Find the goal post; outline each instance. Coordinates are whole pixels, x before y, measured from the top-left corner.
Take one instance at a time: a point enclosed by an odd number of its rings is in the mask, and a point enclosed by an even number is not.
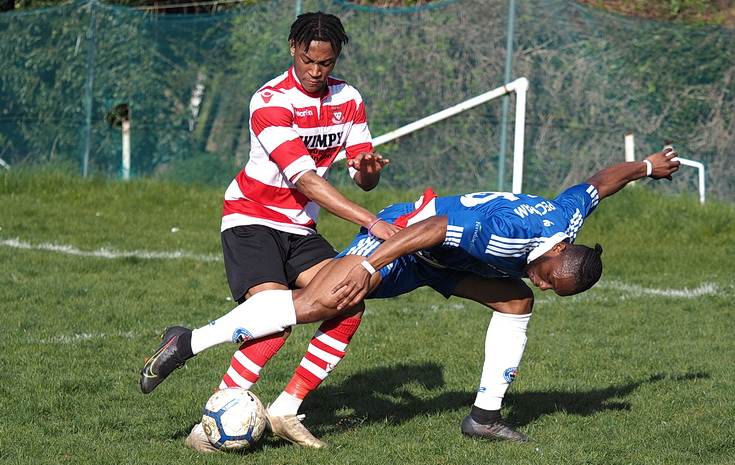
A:
[[[512,184],[512,193],[521,193],[523,176],[526,97],[529,83],[527,78],[522,77],[505,85],[484,93],[404,126],[379,136],[373,139],[373,146],[376,147],[396,139],[489,101],[511,93],[516,93],[514,140]],[[339,153],[335,161],[344,160],[346,155],[344,150]]]
[[[705,172],[706,168],[704,164],[698,161],[684,158],[677,156],[676,158],[680,163],[681,165],[693,167],[698,170],[698,181],[699,201],[701,205],[705,205],[706,197]],[[628,162],[635,161],[635,135],[631,132],[627,132],[625,135],[625,161]],[[673,146],[667,142],[663,147],[663,149],[669,148],[673,149]]]

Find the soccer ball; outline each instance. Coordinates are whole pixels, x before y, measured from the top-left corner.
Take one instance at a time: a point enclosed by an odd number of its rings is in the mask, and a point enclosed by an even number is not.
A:
[[[250,391],[243,388],[235,387],[218,390],[208,399],[203,410],[202,425],[206,435],[211,443],[217,448],[223,450],[243,450],[249,448],[262,437],[267,423],[265,408],[259,399]]]

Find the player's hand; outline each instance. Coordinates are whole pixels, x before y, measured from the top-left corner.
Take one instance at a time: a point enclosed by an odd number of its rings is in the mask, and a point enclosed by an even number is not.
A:
[[[348,166],[360,171],[363,175],[370,176],[374,175],[380,172],[385,165],[389,163],[389,159],[384,159],[382,155],[374,153],[362,152],[354,158],[347,161]]]
[[[660,179],[664,178],[670,180],[672,179],[672,174],[678,170],[681,162],[678,160],[676,152],[674,152],[672,148],[667,148],[660,152],[658,152],[646,158],[652,165],[652,171],[650,177],[654,179]]]
[[[370,274],[363,266],[358,264],[351,269],[343,280],[332,289],[332,293],[334,297],[338,310],[342,310],[349,307],[356,305],[362,301],[369,291]]]
[[[370,234],[382,240],[386,240],[402,229],[402,228],[384,220],[380,220],[372,226],[369,231]]]

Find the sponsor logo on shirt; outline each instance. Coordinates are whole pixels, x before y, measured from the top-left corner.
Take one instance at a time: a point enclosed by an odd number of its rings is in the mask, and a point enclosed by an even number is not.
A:
[[[310,150],[309,153],[317,166],[320,162],[327,159],[331,159],[335,155],[335,151],[332,149],[323,149],[319,150]]]
[[[471,253],[479,237],[480,231],[482,230],[482,226],[481,222],[477,221],[475,223],[475,227],[473,233],[470,243],[467,249],[467,251]]]
[[[267,90],[263,92],[262,91],[261,96],[263,100],[266,104],[269,103],[273,95],[273,93]]]
[[[342,138],[342,132],[338,132],[336,133],[330,133],[311,136],[302,136],[301,139],[309,151],[334,147]]]

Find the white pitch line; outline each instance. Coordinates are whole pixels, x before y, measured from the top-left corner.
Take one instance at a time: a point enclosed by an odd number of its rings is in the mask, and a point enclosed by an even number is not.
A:
[[[51,337],[47,339],[36,340],[36,342],[43,344],[53,343],[66,344],[96,340],[108,339],[111,337],[119,337],[125,339],[132,339],[139,336],[130,331],[129,331],[127,332],[111,334],[107,333],[78,333],[71,335],[59,335]]]
[[[87,251],[81,250],[73,246],[47,243],[42,243],[34,245],[20,240],[18,238],[0,241],[0,246],[31,250],[44,250],[71,255],[113,259],[131,257],[145,259],[192,259],[202,261],[212,262],[221,260],[221,256],[208,254],[204,255],[179,251],[169,252],[161,252],[140,250],[128,251],[120,251],[110,248],[102,248],[95,250]]]
[[[732,295],[733,291],[732,287],[727,287],[723,288],[715,283],[707,282],[701,284],[697,287],[692,289],[688,288],[674,289],[668,288],[648,288],[638,285],[632,285],[616,280],[608,280],[602,279],[596,285],[586,292],[569,297],[560,297],[552,293],[545,293],[534,303],[542,304],[556,301],[563,298],[569,302],[592,302],[600,300],[607,300],[611,297],[597,291],[607,290],[620,291],[615,298],[620,300],[655,296],[656,297],[666,297],[676,299],[691,299],[700,298],[706,296],[719,296]]]
[[[715,283],[702,283],[697,288],[691,289],[687,288],[679,289],[669,289],[647,288],[637,285],[632,285],[617,281],[601,281],[598,286],[603,288],[619,290],[635,296],[642,296],[647,295],[691,299],[706,296],[711,296],[724,295]]]
[[[128,251],[120,251],[109,248],[102,248],[90,251],[84,251],[72,246],[47,243],[42,243],[35,245],[17,239],[0,240],[0,246],[31,250],[44,250],[72,255],[113,259],[117,258],[132,257],[144,259],[191,259],[210,262],[221,261],[221,256],[208,254],[204,255],[179,251],[169,252],[161,252],[140,250]],[[602,280],[592,289],[611,289],[620,291],[626,294],[624,298],[632,297],[655,296],[690,299],[705,296],[713,296],[722,295],[728,292],[721,289],[714,283],[702,283],[697,288],[691,289],[687,288],[677,289],[646,288],[638,285],[627,284],[620,281],[610,281]],[[581,298],[595,298],[589,295],[582,294]],[[546,299],[541,299],[536,303],[541,303]]]

